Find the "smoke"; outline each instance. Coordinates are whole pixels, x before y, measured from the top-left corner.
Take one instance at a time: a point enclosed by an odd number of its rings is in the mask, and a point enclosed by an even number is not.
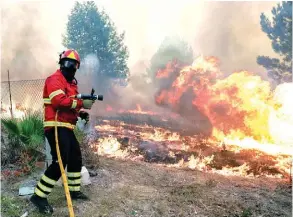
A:
[[[125,2],[113,2],[109,1],[98,4],[103,6],[113,20],[120,31],[126,30],[126,36],[125,41],[130,50],[130,58],[129,63],[130,67],[140,61],[149,60],[156,51],[158,47],[166,36],[178,36],[190,44],[193,48],[195,55],[202,54],[207,56],[212,55],[218,57],[221,61],[221,66],[223,71],[232,71],[242,69],[253,71],[266,72],[263,68],[257,65],[256,61],[256,57],[263,54],[268,55],[275,55],[271,47],[271,43],[266,34],[262,32],[260,24],[260,16],[262,12],[270,15],[272,7],[277,5],[278,2],[265,2],[261,1],[257,2],[250,1],[246,2],[188,1],[167,1],[163,0],[159,2],[150,1],[144,2],[129,0]],[[130,4],[133,10],[129,12]]]
[[[144,2],[140,2],[128,0],[127,3],[123,2],[109,2],[101,4],[114,22],[120,31],[126,30],[125,41],[130,51],[129,65],[131,69],[131,78],[128,87],[118,91],[120,93],[127,90],[128,101],[125,94],[123,99],[125,103],[143,101],[145,105],[150,99],[155,109],[153,90],[161,87],[147,82],[144,74],[149,66],[149,61],[165,38],[169,36],[179,37],[193,47],[194,57],[202,54],[206,56],[216,56],[220,61],[220,69],[226,76],[235,71],[245,70],[254,72],[262,76],[262,78],[267,78],[266,71],[263,67],[259,66],[256,61],[257,56],[265,54],[273,57],[277,57],[272,48],[270,41],[264,32],[262,32],[260,24],[260,16],[262,12],[270,15],[272,7],[277,5],[278,2],[229,2],[179,1],[181,2],[162,1],[154,3],[153,1]],[[131,14],[128,9],[130,4],[133,9]],[[131,101],[134,97],[136,100]]]
[[[146,108],[153,109],[155,108],[154,103],[154,91],[149,91],[154,88],[153,84],[148,83],[146,79],[144,74],[140,73],[134,73],[129,76],[127,86],[122,86],[118,83],[118,79],[111,78],[104,76],[99,73],[100,66],[100,62],[98,56],[94,54],[89,54],[82,60],[80,69],[76,72],[76,78],[78,81],[79,88],[79,92],[84,93],[90,93],[92,87],[96,92],[94,93],[104,95],[104,101],[94,108],[92,112],[97,114],[94,110],[101,110],[105,109],[109,105],[117,109],[122,108],[126,110],[133,109],[138,104],[142,105]],[[145,67],[143,62],[137,66],[138,71],[142,66]],[[135,67],[131,69],[135,72]]]
[[[167,36],[177,36],[191,45],[195,55],[201,54],[217,56],[221,62],[221,70],[229,74],[234,70],[244,69],[265,74],[265,70],[256,64],[256,57],[263,54],[274,56],[269,39],[261,30],[259,22],[259,17],[262,12],[269,12],[278,2],[238,2],[170,1],[142,1],[128,0],[123,2],[111,1],[97,1],[96,3],[99,8],[103,7],[113,21],[120,32],[125,31],[125,43],[129,49],[130,57],[128,63],[131,75],[129,85],[125,88],[114,87],[109,97],[103,102],[125,108],[138,103],[148,106],[154,105],[154,85],[147,82],[145,72],[149,65],[149,61],[163,40]],[[13,2],[7,0],[2,2],[2,32],[1,79],[7,80],[6,70],[10,70],[12,80],[44,78],[55,71],[57,67],[58,54],[64,49],[61,43],[61,36],[64,32],[68,14],[75,2],[39,1],[25,2],[21,1]],[[77,75],[80,86],[80,92],[89,93],[92,87],[96,89],[96,94],[106,94],[113,80],[100,77],[93,71],[99,68],[98,58],[89,53]],[[129,7],[134,9],[130,12]]]
[[[10,76],[11,80],[43,79],[44,78],[55,71],[57,66],[58,56],[62,48],[61,41],[61,33],[62,25],[59,20],[63,18],[60,9],[53,4],[47,1],[35,1],[29,2],[19,1],[15,2],[7,1],[1,1],[1,19],[2,23],[1,34],[2,41],[1,48],[1,80],[7,80],[7,70],[10,70]],[[55,17],[53,15],[55,11]]]
[[[197,32],[194,46],[197,52],[206,55],[212,55],[218,57],[221,61],[221,70],[229,74],[235,71],[245,70],[252,71],[264,74],[265,70],[255,62],[258,55],[278,56],[272,50],[270,41],[264,32],[262,32],[260,24],[260,14],[263,12],[269,12],[269,15],[272,7],[277,5],[277,2],[251,2],[206,2],[204,5],[204,11],[206,11],[202,17],[203,22],[199,26],[200,31]]]
[[[116,108],[132,109],[134,105],[139,103],[138,99],[142,99],[145,95],[143,95],[147,92],[141,89],[142,85],[145,85],[144,79],[143,79],[138,75],[131,76],[129,79],[129,83],[126,87],[122,87],[116,82],[120,81],[118,79],[110,78],[99,73],[100,67],[100,62],[98,56],[95,54],[89,54],[82,60],[80,69],[76,72],[76,78],[78,81],[79,88],[79,92],[84,93],[90,93],[91,89],[94,88],[96,94],[100,94],[104,95],[104,101],[97,108],[93,109],[93,113],[97,114],[94,110],[102,110],[106,108],[106,106],[110,105]],[[149,100],[147,101],[151,102],[154,100]],[[135,89],[140,90],[135,92]]]
[[[120,32],[125,30],[126,34],[125,42],[130,51],[129,67],[132,68],[137,62],[148,61],[155,52],[162,41],[167,36],[176,35],[189,43],[193,48],[195,54],[216,55],[222,62],[223,71],[231,71],[245,68],[246,70],[265,72],[263,68],[257,65],[256,60],[257,55],[265,54],[274,56],[269,39],[261,30],[259,22],[259,17],[262,12],[268,13],[278,2],[230,2],[176,1],[172,2],[163,0],[159,2],[150,1],[144,2],[129,0],[124,2],[108,1],[96,1],[98,7],[103,7],[114,22]],[[8,69],[15,69],[13,76],[17,78],[27,77],[31,78],[40,77],[49,74],[56,65],[58,52],[62,51],[61,39],[67,20],[67,16],[75,2],[39,1],[26,2],[22,1],[7,1],[2,1],[2,71]],[[130,6],[133,8],[132,13],[128,10]]]
[[[100,62],[98,58],[95,54],[88,54],[81,63],[80,69],[77,71],[76,76],[77,79],[79,84],[79,88],[80,92],[82,92],[86,93],[86,92],[90,93],[91,88],[93,88],[98,91],[100,91],[100,85],[98,84],[101,84],[102,78],[98,77],[98,73],[100,66]]]

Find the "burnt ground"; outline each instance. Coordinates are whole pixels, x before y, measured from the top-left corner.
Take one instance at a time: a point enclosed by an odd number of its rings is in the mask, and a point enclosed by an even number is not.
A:
[[[244,175],[251,175],[255,176],[264,175],[280,176],[284,178],[288,178],[292,160],[292,156],[285,154],[272,155],[256,149],[243,149],[234,145],[229,145],[218,142],[211,142],[205,135],[196,135],[192,134],[192,128],[189,128],[189,134],[186,129],[188,126],[183,122],[176,122],[176,119],[161,119],[148,115],[131,115],[123,114],[117,117],[109,117],[97,118],[93,126],[100,126],[97,130],[91,132],[89,135],[92,145],[101,148],[101,144],[97,143],[98,138],[108,138],[110,136],[114,138],[113,143],[116,138],[120,148],[118,151],[126,152],[129,158],[135,158],[138,156],[142,157],[142,161],[169,164],[180,164],[188,165],[190,158],[194,157],[198,164],[204,164],[203,170],[208,171],[229,168],[235,172],[241,173]],[[176,133],[181,137],[177,140],[170,141],[168,138],[172,133]],[[158,131],[164,136],[158,140],[150,137],[156,134]],[[145,132],[148,137],[142,137]],[[114,153],[110,156],[117,155]],[[181,145],[184,144],[185,148]]]
[[[195,134],[201,134],[207,137],[211,136],[211,127],[208,120],[201,118],[194,118],[178,116],[173,118],[169,113],[163,114],[156,114],[152,115],[148,114],[122,113],[112,113],[114,114],[109,113],[108,115],[98,116],[93,116],[91,119],[93,125],[99,125],[103,120],[116,121],[121,121],[128,124],[143,125],[147,124],[147,125],[155,127],[159,127],[170,130],[174,132],[179,132],[185,136],[191,136]]]
[[[126,217],[130,216],[155,217],[186,217],[190,216],[199,217],[274,217],[278,216],[287,217],[291,216],[292,206],[292,202],[291,189],[286,180],[262,177],[254,178],[248,178],[233,176],[225,176],[217,174],[206,173],[195,170],[171,168],[163,165],[151,164],[144,162],[137,162],[100,157],[100,167],[96,170],[97,176],[91,177],[92,184],[82,188],[92,199],[88,202],[74,202],[75,215],[85,217]],[[20,180],[8,183],[4,180],[2,184],[2,217],[15,216],[21,216],[25,211],[30,209],[29,217],[37,217],[42,216],[32,209],[31,204],[24,198],[17,197],[18,188]],[[66,201],[62,187],[56,186],[53,192],[49,197],[49,201],[54,207],[55,211],[53,216],[58,217],[68,216]]]

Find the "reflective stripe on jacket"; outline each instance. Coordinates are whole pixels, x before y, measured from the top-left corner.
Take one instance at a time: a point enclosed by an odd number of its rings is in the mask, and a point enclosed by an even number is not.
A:
[[[44,108],[44,125],[45,129],[47,129],[55,126],[55,123],[59,126],[66,127],[72,129],[74,129],[77,119],[79,110],[82,108],[82,100],[76,99],[72,97],[78,94],[78,88],[76,83],[68,83],[62,74],[60,70],[58,70],[46,79],[44,88],[43,92]],[[57,122],[55,122],[55,116],[58,110]]]

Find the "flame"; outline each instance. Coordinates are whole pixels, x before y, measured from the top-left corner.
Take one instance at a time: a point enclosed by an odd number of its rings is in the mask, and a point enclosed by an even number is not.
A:
[[[156,97],[156,102],[159,104],[168,104],[173,107],[177,104],[184,93],[191,87],[195,90],[195,88],[199,87],[203,87],[209,83],[213,79],[220,75],[220,70],[215,70],[219,61],[214,57],[205,57],[201,56],[195,60],[191,66],[185,66],[178,74],[178,70],[173,70],[171,78],[173,78],[175,73],[175,79],[170,87],[166,89],[161,89],[160,93]],[[158,78],[161,76],[157,76]]]
[[[278,178],[287,177],[290,172],[291,157],[286,155],[287,149],[281,146],[266,144],[261,144],[252,139],[240,140],[232,140],[234,145],[229,145],[230,140],[226,138],[221,144],[214,143],[210,140],[202,141],[198,136],[184,136],[177,132],[173,132],[166,129],[145,124],[141,125],[128,124],[122,121],[112,120],[104,120],[94,128],[99,132],[100,138],[91,145],[93,151],[101,155],[133,160],[144,160],[148,155],[153,156],[161,156],[161,159],[175,159],[177,163],[168,164],[167,167],[180,167],[199,170],[214,173],[219,173],[225,175],[230,175],[253,176],[259,174]],[[230,153],[230,156],[219,157],[222,153],[226,153]],[[129,138],[127,144],[123,143],[124,138]],[[275,155],[278,151],[282,154]],[[271,175],[270,171],[271,167],[273,171]],[[231,159],[233,164],[229,165]],[[258,150],[263,150],[263,152],[258,152]],[[246,148],[250,151],[245,152]],[[228,160],[228,164],[224,162]]]
[[[103,155],[108,154],[112,154],[116,152],[120,149],[121,145],[117,140],[117,139],[111,136],[110,136],[106,138],[100,138],[98,141],[99,145],[98,154]]]
[[[173,61],[169,61],[166,65],[167,66],[163,69],[159,69],[156,75],[157,78],[167,78],[173,73],[176,68],[180,67],[180,66],[177,60],[175,58]]]
[[[202,91],[197,92],[197,97],[193,100],[193,104],[203,113],[208,116],[212,124],[217,131],[214,131],[214,136],[218,139],[222,140],[224,136],[233,136],[237,138],[253,137],[258,140],[266,139],[267,141],[271,141],[271,137],[269,132],[268,121],[269,113],[273,108],[269,83],[261,80],[260,77],[251,75],[251,73],[244,71],[235,73],[223,80],[218,80],[213,86],[208,86]]]
[[[140,104],[136,104],[136,109],[128,110],[120,109],[119,108],[118,113],[122,113],[137,114],[142,114],[155,115],[159,115],[155,112],[144,110],[143,110]]]
[[[140,134],[142,139],[143,138],[145,140],[162,141],[179,141],[180,139],[180,135],[178,133],[174,132],[173,133],[167,130],[165,130],[161,128],[154,128],[154,132],[141,132]]]
[[[163,162],[170,161],[169,167],[182,167],[226,175],[233,175],[250,176],[263,175],[277,177],[288,177],[290,172],[293,141],[292,131],[293,125],[293,84],[281,84],[273,92],[269,83],[253,73],[246,71],[240,71],[227,76],[219,70],[219,60],[215,57],[208,57],[200,56],[189,66],[183,65],[175,60],[169,62],[164,69],[159,70],[156,76],[156,82],[160,88],[155,97],[156,104],[162,106],[171,108],[171,112],[157,113],[150,111],[144,104],[136,104],[135,108],[128,110],[116,109],[120,115],[127,114],[123,118],[124,122],[115,120],[104,120],[95,128],[99,132],[100,138],[92,144],[93,150],[101,155],[113,156],[135,160],[153,160],[159,159]],[[212,129],[209,136],[202,137],[196,134],[186,136],[186,129],[178,130],[178,126],[185,126],[181,124],[181,120],[191,121],[192,125],[203,125],[201,121],[206,119],[196,118],[200,113],[210,122]],[[164,127],[156,127],[145,123],[141,125],[127,123],[127,117],[131,114],[153,116],[165,122]],[[167,119],[171,116],[175,119]]]
[[[270,134],[274,139],[275,142],[279,144],[283,144],[290,145],[292,146],[293,142],[292,125],[293,127],[293,102],[292,98],[293,94],[293,83],[285,83],[280,85],[276,88],[276,89],[274,93],[274,97],[273,99],[275,103],[274,111],[270,113],[269,120],[269,130]]]
[[[277,123],[287,126],[283,131],[287,138],[291,144],[287,148],[287,153],[292,153],[293,139],[289,132],[293,125],[293,116],[292,109],[287,108],[287,120],[290,119],[290,123],[287,121],[285,125],[280,119],[276,120],[278,113],[280,116],[280,103],[276,103],[274,99],[274,94],[271,90],[269,82],[262,80],[259,76],[247,71],[236,72],[225,78],[219,68],[219,62],[217,58],[200,56],[195,60],[191,66],[187,66],[178,71],[170,69],[170,65],[167,65],[168,72],[172,71],[172,76],[169,72],[169,76],[171,85],[161,88],[156,97],[156,103],[160,105],[167,105],[176,111],[178,107],[182,106],[187,101],[182,101],[185,95],[192,93],[192,95],[189,99],[194,107],[207,117],[213,126],[212,137],[215,141],[223,141],[244,147],[252,147],[263,150],[270,149],[271,154],[280,150],[277,145],[271,145],[279,141],[278,130]],[[163,76],[156,76],[160,78]],[[281,90],[279,94],[282,95]]]

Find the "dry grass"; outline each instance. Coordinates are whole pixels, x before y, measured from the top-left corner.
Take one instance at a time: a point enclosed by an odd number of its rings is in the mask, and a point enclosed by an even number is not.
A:
[[[92,198],[88,203],[74,202],[76,216],[89,217],[126,217],[130,216],[157,217],[187,217],[191,216],[202,217],[255,217],[259,216],[268,217],[273,217],[280,216],[287,217],[291,216],[291,189],[286,186],[282,180],[267,178],[257,178],[227,177],[215,174],[210,174],[192,170],[170,168],[154,164],[150,164],[143,162],[132,162],[105,158],[101,157],[97,176],[92,178],[92,184],[82,189]],[[66,203],[62,187],[56,187],[50,196],[49,200],[56,210],[53,216],[60,217],[67,216],[67,210]],[[34,212],[29,216],[36,217],[41,216]]]

